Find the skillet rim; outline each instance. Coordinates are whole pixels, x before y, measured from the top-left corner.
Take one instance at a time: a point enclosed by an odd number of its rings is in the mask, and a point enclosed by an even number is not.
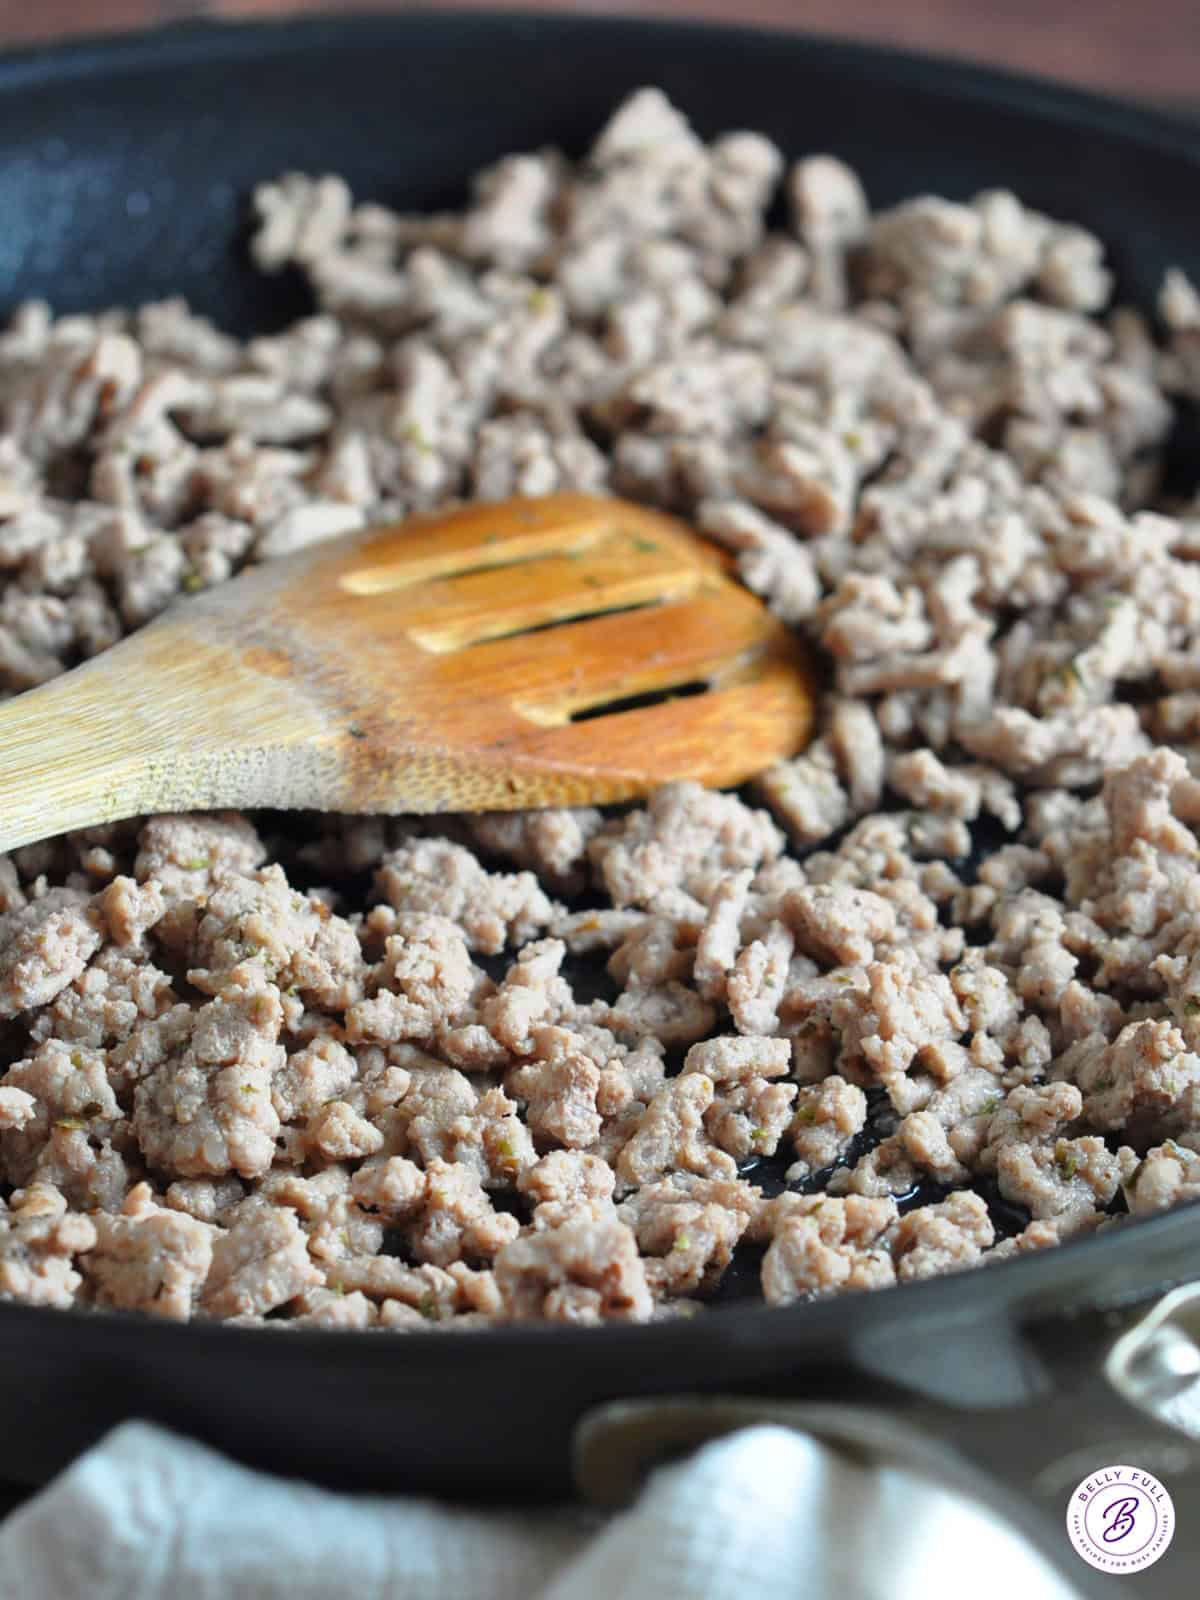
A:
[[[271,53],[286,54],[322,43],[333,49],[373,34],[404,34],[422,26],[467,24],[474,30],[498,29],[517,33],[610,36],[619,32],[721,42],[753,49],[783,47],[800,55],[898,79],[919,81],[923,91],[950,100],[973,98],[996,100],[1019,110],[1053,116],[1129,138],[1153,140],[1155,146],[1200,163],[1200,126],[1183,112],[1085,88],[1045,74],[989,65],[973,57],[870,43],[847,36],[803,29],[659,16],[644,17],[626,10],[589,14],[505,10],[502,6],[448,12],[419,4],[399,12],[348,11],[260,18],[193,16],[151,27],[84,33],[63,41],[37,42],[0,53],[0,97],[43,80],[60,80],[121,65],[136,68],[259,54],[282,41],[285,48]]]
[[[1200,167],[1200,128],[1177,111],[1149,107],[1041,75],[1000,68],[942,53],[910,50],[808,31],[618,13],[564,14],[485,9],[450,13],[419,7],[390,14],[362,12],[268,19],[191,18],[150,29],[94,34],[0,52],[0,112],[20,103],[21,92],[105,73],[142,73],[354,47],[396,45],[424,26],[527,36],[533,42],[648,37],[749,51],[785,49],[801,62],[821,61],[831,70],[867,81],[910,82],[943,101],[978,101],[1114,138]],[[854,1334],[934,1322],[941,1328],[992,1313],[1007,1318],[1020,1311],[1068,1314],[1143,1300],[1188,1276],[1188,1257],[1200,1243],[1200,1201],[1119,1228],[1113,1236],[1091,1236],[977,1271],[897,1285],[880,1294],[852,1294],[778,1307],[749,1302],[655,1323],[582,1328],[540,1323],[500,1325],[485,1332],[487,1355],[501,1359],[549,1338],[566,1359],[581,1358],[603,1337],[608,1348],[651,1359],[669,1349],[682,1360],[693,1346],[711,1356],[723,1346],[814,1345],[852,1324]],[[263,1347],[275,1362],[320,1359],[346,1348],[345,1330],[288,1328],[286,1339],[264,1342],[264,1328],[205,1321],[169,1322],[138,1313],[54,1308],[0,1300],[0,1330],[42,1330],[55,1341],[74,1327],[111,1346],[130,1339],[212,1345],[213,1353]],[[480,1337],[479,1331],[428,1330],[406,1334],[403,1345],[427,1363],[438,1348],[454,1359]],[[390,1341],[359,1339],[351,1345],[361,1354],[390,1348]]]

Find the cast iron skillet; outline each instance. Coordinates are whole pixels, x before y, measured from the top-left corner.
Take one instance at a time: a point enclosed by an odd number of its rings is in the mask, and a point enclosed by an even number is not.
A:
[[[469,174],[503,153],[553,142],[579,152],[626,91],[657,82],[707,134],[742,126],[763,130],[791,154],[832,148],[857,165],[877,203],[929,189],[955,198],[1002,183],[1036,206],[1091,227],[1109,243],[1124,295],[1149,306],[1167,264],[1200,267],[1195,205],[1200,134],[1167,118],[996,73],[801,37],[619,20],[409,14],[405,17],[193,28],[0,60],[0,303],[41,295],[62,311],[178,294],[239,333],[277,328],[307,307],[299,281],[256,278],[233,239],[252,183],[291,168],[345,173],[357,194],[415,208],[456,204]],[[1182,1331],[1195,1304],[1184,1292],[1145,1322],[1148,1306],[1200,1264],[1200,1218],[1189,1208],[1109,1235],[966,1276],[776,1311],[745,1305],[659,1326],[588,1331],[532,1328],[397,1338],[191,1326],[0,1305],[0,1410],[11,1449],[3,1469],[39,1483],[118,1420],[138,1413],[178,1427],[253,1463],[345,1487],[414,1489],[472,1499],[550,1498],[570,1493],[574,1438],[578,1475],[594,1495],[618,1496],[648,1461],[749,1414],[695,1402],[595,1414],[607,1402],[686,1396],[760,1397],[755,1414],[785,1415],[784,1401],[819,1403],[803,1420],[841,1435],[886,1441],[890,1417],[914,1420],[1052,1511],[1055,1523],[1026,1521],[1078,1584],[1088,1573],[1066,1550],[1060,1519],[1071,1486],[1096,1464],[1131,1461],[1165,1476],[1182,1516],[1173,1550],[1154,1570],[1159,1594],[1182,1594],[1200,1539],[1200,1451],[1122,1396],[1184,1380],[1197,1351]],[[968,1467],[939,1458],[936,1469],[972,1482]],[[1113,1337],[1133,1326],[1126,1345],[1110,1359]]]

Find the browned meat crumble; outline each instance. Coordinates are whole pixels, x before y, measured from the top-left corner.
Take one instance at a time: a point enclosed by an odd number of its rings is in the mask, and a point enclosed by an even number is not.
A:
[[[238,343],[174,302],[86,317],[26,305],[0,338],[0,688],[14,695],[97,653],[171,602],[254,563],[413,509],[569,488],[619,493],[685,513],[736,554],[743,579],[824,653],[832,680],[817,741],[742,797],[674,785],[635,807],[449,820],[165,816],[90,830],[0,859],[0,1295],[40,1304],[349,1329],[471,1328],[503,1320],[636,1321],[693,1311],[750,1261],[770,1303],[983,1266],[1200,1195],[1200,504],[1163,509],[1159,461],[1177,397],[1200,399],[1200,297],[1178,272],[1163,287],[1160,341],[1136,312],[1111,309],[1100,242],[996,189],[961,204],[924,196],[873,214],[856,175],[824,154],[793,163],[752,132],[702,142],[660,93],[646,89],[620,108],[581,164],[551,152],[508,157],[478,179],[462,214],[414,217],[354,201],[340,179],[289,174],[258,193],[257,265],[308,273],[319,311],[282,334]],[[788,219],[775,230],[764,219],[781,189]]]

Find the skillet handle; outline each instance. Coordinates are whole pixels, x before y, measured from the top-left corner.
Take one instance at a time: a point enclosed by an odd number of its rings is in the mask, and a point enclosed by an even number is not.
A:
[[[1101,1312],[1019,1331],[1036,1370],[1049,1379],[1015,1404],[967,1409],[853,1371],[846,1401],[821,1398],[836,1386],[826,1377],[785,1398],[701,1394],[610,1403],[585,1415],[575,1435],[575,1482],[586,1499],[609,1508],[629,1503],[651,1471],[711,1440],[748,1426],[770,1422],[812,1434],[854,1458],[905,1468],[975,1499],[1013,1523],[1080,1594],[1113,1600],[1140,1594],[1158,1600],[1195,1600],[1200,1559],[1200,1287],[1200,1282],[1171,1292],[1137,1315],[1114,1340],[1112,1316]],[[1122,1463],[1159,1477],[1173,1498],[1176,1522],[1173,1544],[1155,1565],[1127,1580],[1094,1571],[1077,1556],[1066,1537],[1065,1516],[1071,1491],[1089,1474]]]

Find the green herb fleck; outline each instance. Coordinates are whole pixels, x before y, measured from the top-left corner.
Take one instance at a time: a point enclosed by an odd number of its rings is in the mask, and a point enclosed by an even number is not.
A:
[[[339,1282],[327,1284],[327,1287],[332,1294],[338,1297],[344,1297],[346,1292],[344,1286]]]
[[[1059,670],[1058,677],[1068,686],[1073,685],[1081,689],[1084,687],[1084,679],[1080,668],[1076,660],[1072,660]]]
[[[186,592],[193,593],[204,587],[204,580],[200,574],[194,571],[189,571],[182,577],[182,587]]]
[[[366,731],[362,726],[357,723],[350,723],[348,727],[348,732],[351,738],[358,740],[366,739],[367,735]]]
[[[555,302],[555,296],[552,290],[546,287],[540,287],[531,292],[528,298],[528,308],[538,314],[544,314],[553,309]]]
[[[186,861],[182,864],[184,869],[188,871],[199,871],[208,869],[211,865],[211,858],[207,857],[195,857]]]
[[[1075,1176],[1080,1164],[1078,1154],[1063,1140],[1056,1146],[1055,1157],[1056,1164],[1064,1177],[1069,1180]]]
[[[795,1120],[800,1123],[807,1124],[815,1123],[817,1113],[815,1106],[809,1105],[804,1105],[797,1109],[795,1116]]]
[[[251,1083],[245,1082],[239,1086],[241,1093],[246,1096],[254,1096],[259,1092],[258,1087]]]
[[[1093,1088],[1099,1091],[1104,1091],[1110,1089],[1113,1085],[1114,1080],[1111,1076],[1105,1075],[1096,1079]]]
[[[1189,996],[1184,1000],[1183,1009],[1186,1015],[1195,1015],[1200,1014],[1200,997],[1194,996]]]
[[[339,1239],[345,1249],[350,1250],[352,1247],[350,1235],[348,1229],[342,1229],[339,1233]]]
[[[432,453],[433,446],[418,423],[410,422],[404,425],[401,430],[401,435],[404,440],[412,445],[419,451],[423,453]]]
[[[633,548],[642,553],[657,553],[660,547],[655,541],[641,536],[633,538]]]
[[[985,1115],[989,1115],[993,1113],[998,1109],[1000,1102],[1000,1095],[991,1095],[984,1103],[981,1108],[981,1114]]]
[[[84,1060],[81,1051],[74,1051],[70,1053],[70,1062],[73,1068],[81,1071],[84,1067]]]
[[[417,1304],[416,1308],[420,1315],[428,1320],[440,1320],[440,1313],[435,1296],[432,1290],[427,1290],[421,1297]]]
[[[73,1131],[80,1131],[84,1129],[86,1125],[83,1119],[79,1117],[64,1117],[55,1120],[55,1127],[66,1130]]]
[[[769,1131],[762,1127],[753,1127],[750,1133],[751,1143],[758,1145],[764,1145],[769,1142]]]
[[[673,1251],[681,1253],[686,1251],[690,1248],[691,1244],[690,1236],[685,1232],[681,1232],[676,1235],[673,1246]]]

